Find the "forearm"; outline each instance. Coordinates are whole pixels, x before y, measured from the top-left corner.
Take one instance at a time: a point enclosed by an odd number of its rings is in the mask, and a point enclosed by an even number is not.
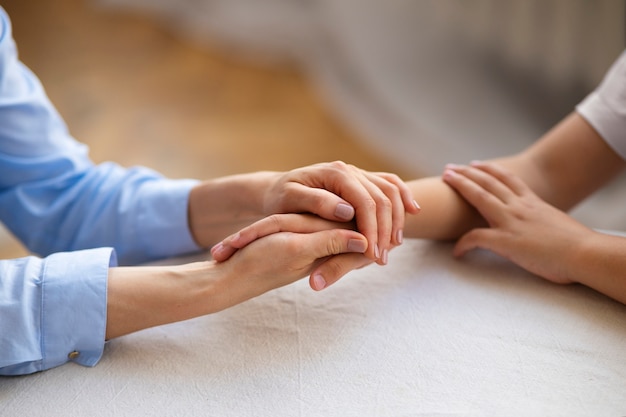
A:
[[[327,261],[331,255],[363,253],[368,246],[364,236],[354,231],[334,228],[332,223],[319,224],[320,220],[310,216],[290,215],[291,220],[293,216],[300,217],[292,220],[300,224],[313,223],[308,233],[278,232],[256,240],[224,262],[208,261],[175,266],[130,267],[110,268],[108,279],[106,339],[110,339],[150,327],[189,319],[221,311],[271,290],[291,283],[311,273],[321,260]],[[329,273],[326,278],[339,279]]]
[[[236,175],[205,181],[192,189],[189,198],[189,226],[196,243],[205,248],[211,246],[227,236],[239,230],[264,216],[263,210],[265,193],[278,175],[272,172],[259,172],[257,173]]]
[[[404,237],[443,240],[456,239],[469,230],[484,224],[484,220],[473,207],[466,202],[458,193],[442,181],[441,177],[430,177],[407,182],[415,199],[420,205],[422,209],[418,216],[406,216],[404,233]]]
[[[593,231],[588,238],[581,242],[572,253],[567,266],[571,279],[575,282],[581,283],[625,304],[626,304],[626,238],[619,236],[615,236]]]
[[[174,266],[132,267],[110,268],[108,282],[106,340],[151,327],[184,320],[215,312],[219,307],[211,304],[216,279],[216,275],[213,262],[200,262],[190,264]]]

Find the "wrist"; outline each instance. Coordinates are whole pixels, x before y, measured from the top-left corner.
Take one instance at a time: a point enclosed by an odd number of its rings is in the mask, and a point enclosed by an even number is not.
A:
[[[188,207],[188,219],[190,232],[197,244],[202,247],[208,248],[222,239],[261,218],[265,215],[265,196],[267,192],[276,181],[277,173],[269,172],[259,172],[257,173],[236,175],[205,181],[197,185],[190,191]]]
[[[621,286],[624,265],[623,254],[626,253],[626,239],[623,237],[600,232],[591,229],[589,235],[581,241],[575,254],[573,254],[570,271],[575,282],[588,286],[608,295],[612,291],[610,288],[617,284],[618,280]],[[612,295],[613,298],[618,298]]]

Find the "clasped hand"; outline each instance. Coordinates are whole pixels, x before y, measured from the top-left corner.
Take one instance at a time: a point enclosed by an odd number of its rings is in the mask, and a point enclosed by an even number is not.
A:
[[[276,175],[273,183],[266,189],[263,201],[263,211],[267,216],[223,240],[212,248],[211,252],[214,260],[224,262],[240,250],[241,255],[233,259],[233,263],[256,258],[255,268],[265,271],[269,263],[275,274],[298,271],[302,274],[299,278],[310,272],[310,286],[319,291],[335,282],[352,269],[359,268],[373,262],[386,265],[389,250],[402,243],[405,212],[414,214],[419,212],[419,208],[406,184],[397,175],[386,173],[371,173],[341,162],[334,162],[315,165]],[[310,213],[314,216],[288,213]]]

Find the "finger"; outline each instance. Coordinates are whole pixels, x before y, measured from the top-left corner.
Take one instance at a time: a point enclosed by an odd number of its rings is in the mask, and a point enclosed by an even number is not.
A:
[[[213,246],[210,251],[212,259],[217,262],[221,262],[225,261],[231,257],[238,249],[234,247],[222,244],[224,242],[220,242]]]
[[[415,200],[412,192],[407,183],[395,174],[383,172],[377,172],[372,174],[380,177],[395,185],[398,189],[399,194],[400,194],[405,211],[411,214],[418,214],[421,209],[419,205]]]
[[[373,177],[371,179],[367,177],[365,173],[360,173],[359,176],[363,185],[373,200],[375,205],[376,239],[377,245],[374,249],[374,254],[378,263],[382,264],[386,263],[386,259],[388,252],[393,246],[393,239],[394,203],[391,199],[396,199],[396,205],[400,218],[396,219],[399,226],[396,230],[402,229],[404,222],[404,211],[400,199],[396,198],[397,189],[389,183],[381,179]],[[365,224],[368,219],[362,216],[357,206],[356,224],[359,231],[364,231],[369,226]]]
[[[403,236],[403,231],[405,220],[405,209],[401,194],[397,185],[378,175],[365,172],[364,175],[385,194],[391,203],[391,211],[392,215],[391,222],[391,235],[388,237],[382,234],[380,229],[379,232],[379,242],[389,242],[388,246],[382,246],[389,250],[394,246],[402,244]],[[382,240],[387,238],[389,240]]]
[[[377,200],[385,196],[381,191],[372,187],[367,188],[364,184],[371,184],[358,170],[340,161],[336,161],[331,163],[315,165],[313,169],[296,170],[295,180],[304,188],[298,188],[296,184],[288,189],[290,195],[285,198],[285,206],[287,211],[298,212],[311,212],[330,219],[335,219],[334,214],[330,217],[326,204],[322,201],[310,201],[315,198],[330,199],[336,203],[337,195],[354,208],[359,231],[365,235],[368,240],[368,256],[373,259],[380,259],[380,251],[378,245],[378,227]],[[334,211],[339,207],[335,206]]]
[[[211,254],[214,260],[218,262],[223,262],[232,256],[237,250],[242,248],[254,241],[268,235],[281,232],[305,233],[309,233],[336,228],[351,228],[347,223],[330,222],[313,215],[291,214],[275,214],[262,219],[244,228],[238,232],[226,238],[211,249]]]
[[[493,163],[478,161],[472,161],[471,166],[483,171],[497,179],[516,194],[520,196],[529,193],[533,193],[532,191],[522,179],[500,165]]]
[[[302,213],[306,212],[315,214],[326,219],[336,221],[348,221],[352,220],[355,214],[355,209],[350,203],[336,194],[324,188],[314,188],[308,185],[294,182],[285,185],[285,201],[283,205],[283,213]]]
[[[317,266],[310,276],[309,281],[310,287],[314,290],[319,291],[335,283],[346,274],[352,270],[361,268],[372,263],[372,260],[361,254],[352,253],[348,254],[342,254],[330,257]]]
[[[375,260],[381,256],[378,247],[378,224],[375,198],[371,196],[370,191],[352,176],[342,185],[333,186],[327,185],[322,188],[311,188],[310,186],[296,183],[288,184],[287,189],[288,194],[284,197],[286,202],[283,206],[284,212],[310,212],[326,219],[340,221],[351,221],[356,216],[359,231],[365,235],[368,239],[370,249],[368,255]],[[337,193],[341,196],[335,195],[332,191]]]
[[[500,222],[502,219],[504,209],[502,201],[487,191],[478,184],[469,178],[451,169],[446,169],[442,177],[444,181],[454,189],[487,220],[490,224]]]
[[[446,166],[446,168],[466,177],[478,185],[492,195],[504,202],[508,202],[515,197],[514,192],[497,178],[482,170],[476,167],[464,165],[456,165],[452,164]]]
[[[334,255],[346,253],[357,253],[362,254],[367,251],[368,243],[364,235],[355,231],[343,229],[331,229],[305,234],[298,234],[299,238],[306,241],[306,247],[309,251],[309,255],[315,259],[319,259]]]
[[[490,250],[497,246],[495,242],[499,233],[492,228],[477,228],[463,235],[457,242],[453,250],[453,255],[456,257],[460,257],[472,250],[479,248]]]

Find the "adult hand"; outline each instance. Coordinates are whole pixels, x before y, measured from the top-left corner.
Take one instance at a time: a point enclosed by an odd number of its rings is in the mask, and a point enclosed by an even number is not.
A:
[[[274,234],[288,232],[294,234],[313,234],[334,229],[345,229],[349,230],[353,227],[351,223],[330,222],[314,215],[292,214],[279,214],[267,217],[243,229],[238,233],[239,237],[238,241],[252,242],[269,237]],[[348,272],[354,269],[360,268],[372,262],[372,261],[362,254],[367,250],[367,241],[360,239],[351,239],[347,245],[347,253],[338,252],[337,254],[329,253],[327,258],[319,261],[310,277],[310,286],[315,290],[321,290],[337,281]],[[211,252],[214,260],[222,262],[228,259],[238,250],[227,244],[220,243],[212,248]],[[274,259],[282,254],[269,254],[270,258]],[[333,246],[333,242],[329,241],[328,245]]]
[[[341,256],[350,257],[352,267],[358,267],[370,262],[363,254],[367,248],[367,242],[364,236],[356,231],[336,228],[336,224],[322,220],[314,216],[306,215],[289,214],[273,216],[264,221],[270,224],[282,225],[291,230],[298,229],[302,232],[276,232],[254,241],[236,253],[226,261],[214,265],[222,270],[221,276],[225,277],[217,294],[225,298],[222,302],[232,305],[270,290],[293,282],[310,274],[310,285],[317,290],[330,285],[350,270],[343,268],[335,268],[324,261]]]
[[[267,189],[263,201],[263,212],[267,215],[278,213],[312,213],[329,220],[344,222],[354,220],[358,230],[367,238],[368,244],[367,256],[381,263],[386,263],[388,251],[402,242],[405,211],[414,215],[419,212],[419,207],[405,183],[396,175],[388,173],[371,173],[339,161],[329,163],[323,163],[297,169],[277,175],[272,185]],[[221,242],[221,246],[230,246],[231,250],[228,256],[248,244],[254,239],[265,236],[266,228],[233,235]]]
[[[460,256],[475,248],[482,248],[490,250],[508,259],[531,272],[556,283],[566,284],[571,283],[573,274],[567,270],[572,265],[576,265],[571,259],[576,256],[576,249],[594,232],[566,214],[542,200],[518,177],[498,165],[488,163],[476,162],[469,166],[448,165],[443,175],[443,180],[474,206],[487,222],[490,228],[476,228],[463,235],[458,241],[454,249],[455,256]]]

